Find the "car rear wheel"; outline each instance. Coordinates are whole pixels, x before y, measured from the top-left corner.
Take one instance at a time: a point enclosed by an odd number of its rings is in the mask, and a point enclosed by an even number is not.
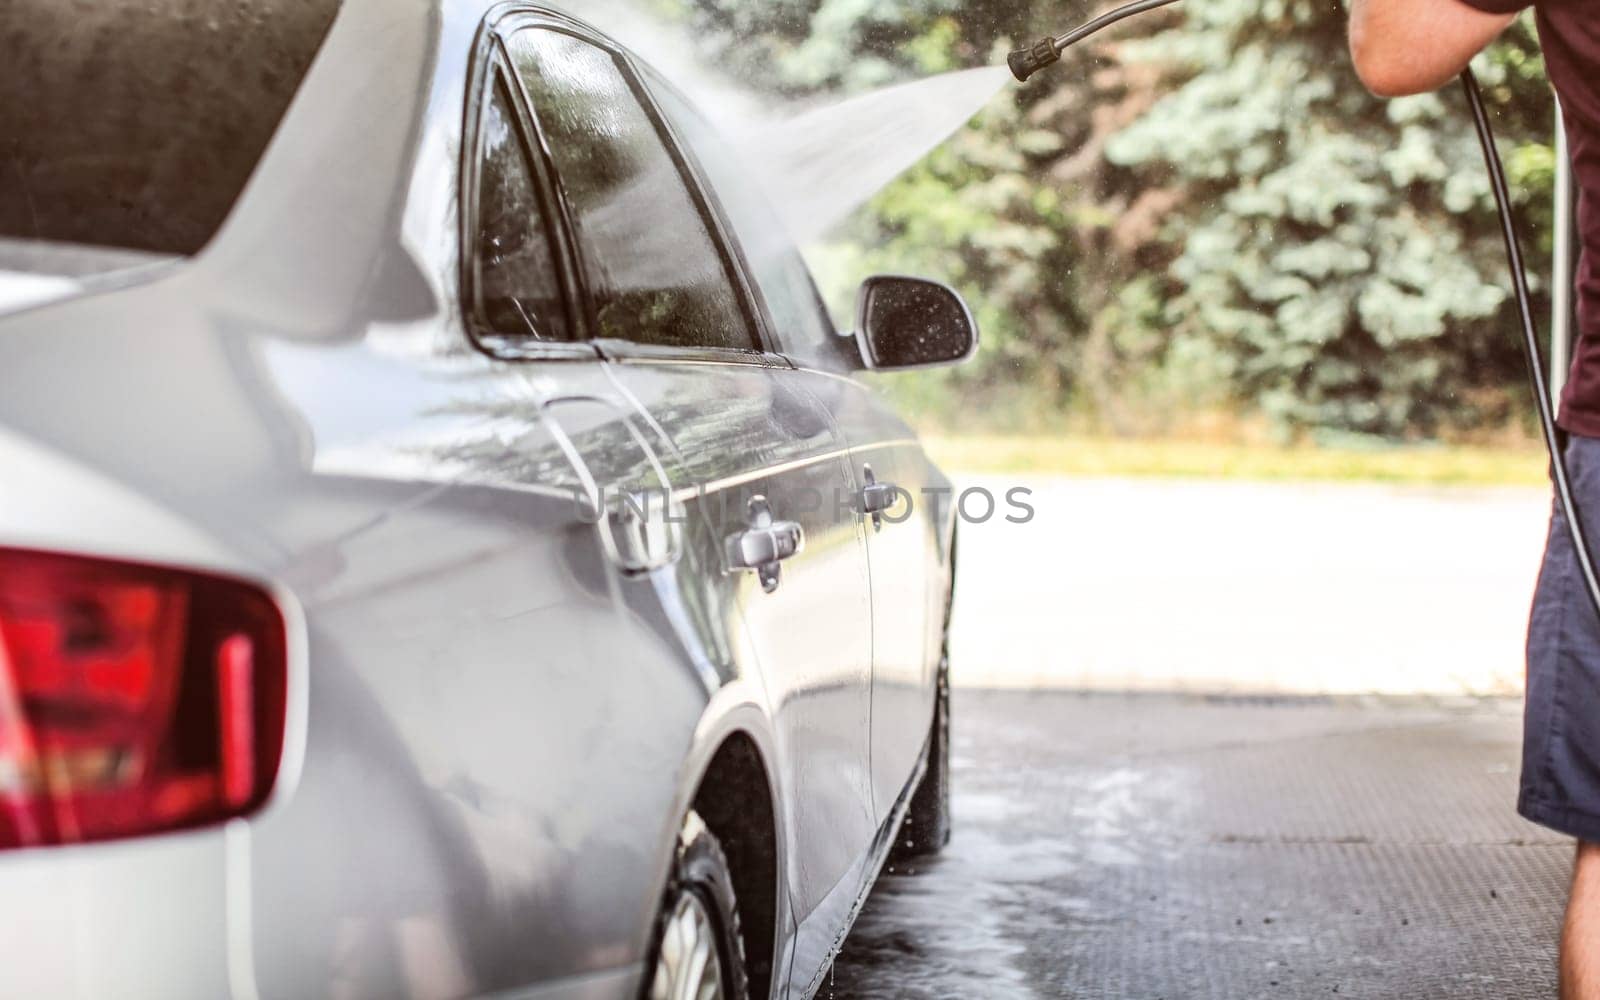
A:
[[[691,811],[684,822],[656,927],[652,950],[654,970],[646,985],[645,1000],[748,1000],[748,983],[731,872],[720,844],[695,811]]]
[[[937,854],[948,842],[951,834],[950,803],[948,644],[946,640],[938,672],[935,713],[928,742],[926,769],[908,808],[896,841],[894,857],[901,860]]]

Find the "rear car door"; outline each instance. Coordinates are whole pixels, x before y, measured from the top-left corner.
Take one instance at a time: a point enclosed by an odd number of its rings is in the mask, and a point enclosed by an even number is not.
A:
[[[543,154],[554,177],[576,258],[585,332],[606,358],[608,377],[670,449],[662,457],[677,496],[686,507],[685,544],[704,568],[704,602],[741,610],[773,719],[779,781],[791,820],[782,851],[797,919],[827,904],[841,922],[867,876],[864,866],[877,826],[870,771],[871,651],[870,589],[863,532],[850,502],[852,487],[845,444],[801,373],[772,351],[751,288],[713,209],[628,58],[605,41],[560,18],[529,15],[501,23],[501,36],[533,109]]]

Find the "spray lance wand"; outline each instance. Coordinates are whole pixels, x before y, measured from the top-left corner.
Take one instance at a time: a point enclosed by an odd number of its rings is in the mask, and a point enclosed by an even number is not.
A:
[[[1516,224],[1511,206],[1509,190],[1479,86],[1470,68],[1463,70],[1460,78],[1485,161],[1503,238],[1520,327],[1523,354],[1545,445],[1550,457],[1550,471],[1558,503],[1568,528],[1590,601],[1596,615],[1600,617],[1600,585],[1572,489],[1564,452],[1566,436],[1556,425]],[[1042,38],[1031,46],[1011,52],[1006,62],[1017,80],[1023,82],[1039,70],[1058,62],[1065,49],[1128,17],[1173,4],[1180,0],[1135,0],[1110,11],[1062,35]]]

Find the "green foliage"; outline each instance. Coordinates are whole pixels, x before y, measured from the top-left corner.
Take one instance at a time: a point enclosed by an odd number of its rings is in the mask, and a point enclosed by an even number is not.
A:
[[[1500,249],[1479,153],[1458,90],[1386,103],[1369,95],[1348,66],[1344,9],[1328,0],[1189,0],[1072,51],[1037,83],[1016,89],[895,183],[812,256],[829,294],[841,308],[861,277],[873,271],[909,271],[947,279],[968,294],[986,337],[978,363],[956,370],[893,378],[894,390],[919,406],[1000,426],[1039,425],[1075,418],[1114,432],[1163,430],[1190,413],[1222,407],[1267,418],[1280,432],[1391,438],[1503,425],[1515,411],[1520,373]],[[711,56],[752,84],[786,96],[855,89],[1002,58],[1010,42],[1064,29],[1089,14],[1038,0],[778,0],[754,6],[729,0],[692,0],[690,15]],[[1548,242],[1553,167],[1550,101],[1532,31],[1521,21],[1478,63],[1537,263]]]
[[[753,87],[785,96],[805,96],[821,92],[861,90],[909,78],[984,62],[993,41],[1003,29],[1022,24],[1030,5],[1026,0],[792,0],[676,0],[687,6],[687,19],[705,46],[708,61]]]
[[[1141,57],[1189,69],[1193,77],[1108,143],[1107,157],[1152,179],[1175,179],[1185,190],[1184,206],[1168,220],[1164,235],[1177,252],[1167,271],[1173,284],[1161,321],[1172,329],[1205,339],[1233,362],[1233,389],[1279,424],[1393,436],[1490,418],[1467,402],[1516,375],[1514,356],[1506,356],[1505,278],[1481,156],[1453,91],[1383,103],[1367,96],[1343,55],[1344,11],[1314,0],[1285,0],[1264,6],[1247,0],[1189,0],[1188,24],[1138,46]],[[1530,64],[1514,37],[1498,57],[1481,61],[1492,99],[1502,109],[1515,104],[1532,77],[1510,71]],[[1539,181],[1540,157],[1523,149],[1515,158],[1524,184]]]

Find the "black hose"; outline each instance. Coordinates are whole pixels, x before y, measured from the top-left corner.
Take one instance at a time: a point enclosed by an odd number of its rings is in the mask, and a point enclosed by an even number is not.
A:
[[[1058,36],[1053,41],[1057,50],[1064,50],[1079,41],[1125,18],[1177,2],[1179,0],[1137,0],[1116,8],[1096,18],[1073,30]]]
[[[1066,48],[1128,17],[1174,3],[1180,0],[1133,0],[1135,1],[1118,7],[1062,35],[1044,38],[1027,48],[1014,51],[1008,56],[1008,65],[1016,79],[1024,82],[1036,71],[1057,61]]]
[[[1571,488],[1565,457],[1566,436],[1556,425],[1529,290],[1507,183],[1480,90],[1472,70],[1468,67],[1460,76],[1488,171],[1507,257],[1520,324],[1523,353],[1545,443],[1551,458],[1550,471],[1560,509],[1566,521],[1592,607],[1600,617],[1600,585]],[[1556,280],[1565,280],[1565,276],[1556,276]]]
[[[1572,490],[1564,452],[1566,436],[1556,425],[1547,379],[1509,192],[1480,89],[1469,67],[1460,76],[1483,154],[1497,208],[1518,313],[1524,357],[1544,439],[1550,458],[1550,471],[1559,507],[1567,524],[1591,605],[1600,618],[1600,586]],[[1179,0],[1133,0],[1059,36],[1043,38],[1030,47],[1013,51],[1007,61],[1018,81],[1025,81],[1032,73],[1059,60],[1062,50],[1128,17],[1174,3]]]

